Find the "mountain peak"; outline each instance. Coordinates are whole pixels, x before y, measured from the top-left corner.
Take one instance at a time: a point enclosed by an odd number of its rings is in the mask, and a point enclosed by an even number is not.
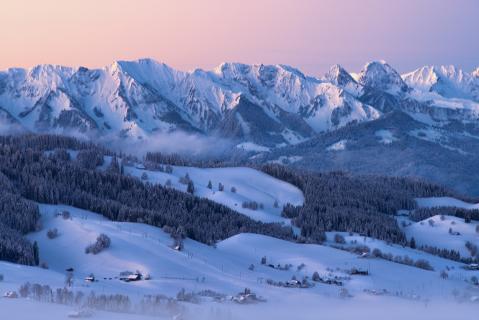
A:
[[[220,65],[213,69],[214,73],[218,75],[225,75],[235,73],[241,73],[243,74],[248,72],[251,68],[251,66],[242,63],[234,62],[222,62]]]
[[[367,63],[360,73],[358,78],[358,82],[365,87],[371,88],[383,91],[387,91],[396,93],[399,92],[406,92],[408,88],[407,84],[403,80],[398,72],[389,65],[389,64],[382,60]]]
[[[336,85],[342,87],[347,85],[350,83],[358,84],[357,83],[348,71],[345,70],[341,65],[337,64],[334,64],[325,75],[323,79]]]

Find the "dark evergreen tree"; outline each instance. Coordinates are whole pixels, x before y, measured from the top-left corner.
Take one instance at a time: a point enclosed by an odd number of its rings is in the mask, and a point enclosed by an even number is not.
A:
[[[409,246],[411,247],[409,248],[416,249],[416,243],[414,238],[413,236],[410,240]]]
[[[195,194],[194,193],[195,190],[193,181],[189,180],[191,181],[188,181],[187,188],[187,192],[191,194]]]
[[[34,241],[33,246],[33,253],[34,259],[34,263],[37,267],[39,264],[39,249],[37,241]]]

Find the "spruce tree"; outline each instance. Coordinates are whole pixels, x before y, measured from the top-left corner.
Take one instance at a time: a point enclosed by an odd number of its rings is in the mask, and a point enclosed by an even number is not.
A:
[[[189,180],[188,183],[187,188],[187,192],[191,194],[194,194],[194,184],[192,180]]]
[[[410,248],[415,249],[416,249],[416,243],[414,237],[412,237],[410,241]]]
[[[39,249],[37,241],[35,241],[33,245],[34,262],[37,267],[39,264]]]

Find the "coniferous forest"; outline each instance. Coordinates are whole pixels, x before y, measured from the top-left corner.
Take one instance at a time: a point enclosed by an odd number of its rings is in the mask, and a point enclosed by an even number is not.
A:
[[[340,172],[314,173],[290,169],[277,165],[266,165],[260,168],[266,173],[297,186],[305,193],[305,205],[298,207],[287,205],[283,208],[283,215],[292,219],[294,224],[301,229],[301,237],[294,236],[291,228],[273,223],[263,223],[255,221],[224,206],[205,199],[164,186],[151,184],[123,174],[122,165],[117,159],[126,157],[90,143],[80,141],[74,138],[51,135],[0,136],[0,185],[2,189],[0,196],[0,259],[32,265],[38,263],[38,249],[21,236],[38,228],[39,212],[37,203],[69,205],[101,214],[110,220],[119,221],[140,222],[163,228],[184,230],[187,237],[210,245],[239,233],[247,232],[263,234],[292,241],[322,242],[326,231],[350,231],[400,244],[406,244],[405,237],[393,216],[399,209],[415,209],[414,197],[454,195],[451,191],[439,186],[415,179],[374,176],[357,176]],[[102,165],[106,154],[114,157],[107,170],[97,170],[97,166]],[[169,157],[168,165],[184,164],[178,157]],[[73,160],[67,150],[77,150],[77,156]],[[162,160],[150,155],[148,161]]]

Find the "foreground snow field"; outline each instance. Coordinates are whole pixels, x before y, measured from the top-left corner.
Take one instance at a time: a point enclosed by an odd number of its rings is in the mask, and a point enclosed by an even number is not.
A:
[[[328,246],[335,244],[330,240],[325,245],[299,244],[255,234],[240,234],[218,243],[216,249],[186,238],[184,252],[171,249],[172,239],[159,228],[137,223],[112,222],[95,213],[66,206],[40,204],[43,229],[28,236],[30,240],[38,242],[40,249],[40,260],[49,266],[48,270],[0,262],[0,274],[4,274],[4,281],[0,282],[0,291],[16,290],[25,282],[48,284],[53,288],[63,288],[66,268],[74,268],[74,290],[102,293],[119,293],[127,295],[134,300],[138,300],[146,294],[163,294],[174,298],[183,287],[188,292],[197,292],[206,289],[227,295],[234,295],[247,287],[268,301],[254,306],[241,306],[229,301],[219,304],[207,299],[200,305],[186,304],[197,315],[202,314],[208,320],[210,307],[225,308],[236,315],[251,316],[260,312],[273,312],[285,307],[285,312],[277,315],[278,319],[290,319],[293,311],[298,312],[303,308],[312,308],[302,318],[306,319],[322,309],[337,305],[338,310],[346,302],[338,300],[344,288],[351,305],[366,316],[369,309],[362,306],[389,303],[397,307],[407,302],[414,308],[424,309],[425,305],[446,301],[453,303],[453,292],[469,297],[479,296],[479,288],[468,281],[474,275],[479,277],[479,272],[463,270],[462,264],[440,258],[408,248],[390,245],[378,240],[345,234],[346,246],[367,245],[370,249],[379,248],[382,252],[428,260],[435,271],[424,270],[375,258],[367,258]],[[106,233],[111,239],[111,247],[96,255],[85,254],[85,247],[94,242],[100,233]],[[151,280],[127,283],[116,279],[122,271],[138,271],[151,275]],[[275,283],[290,281],[293,276],[300,280],[307,275],[309,283],[315,283],[311,288],[281,287],[268,284],[268,278]],[[1,309],[22,316],[28,309],[20,308],[18,299],[0,301]],[[311,277],[316,270],[323,279],[340,279],[344,286],[330,285],[312,281]],[[59,236],[54,239],[48,239],[46,232],[54,228],[58,228]],[[366,276],[348,274],[352,269],[367,270],[370,274]],[[71,214],[71,219],[64,219],[56,214],[67,209]],[[83,280],[91,272],[99,282],[88,283]],[[441,279],[440,273],[447,269],[448,279]],[[344,313],[331,312],[331,319]],[[60,307],[55,312],[63,313],[66,308]],[[462,308],[467,309],[472,306],[467,302]],[[261,264],[262,257],[266,257],[266,264]],[[94,318],[103,319],[102,314]],[[333,233],[327,236],[332,239]]]

